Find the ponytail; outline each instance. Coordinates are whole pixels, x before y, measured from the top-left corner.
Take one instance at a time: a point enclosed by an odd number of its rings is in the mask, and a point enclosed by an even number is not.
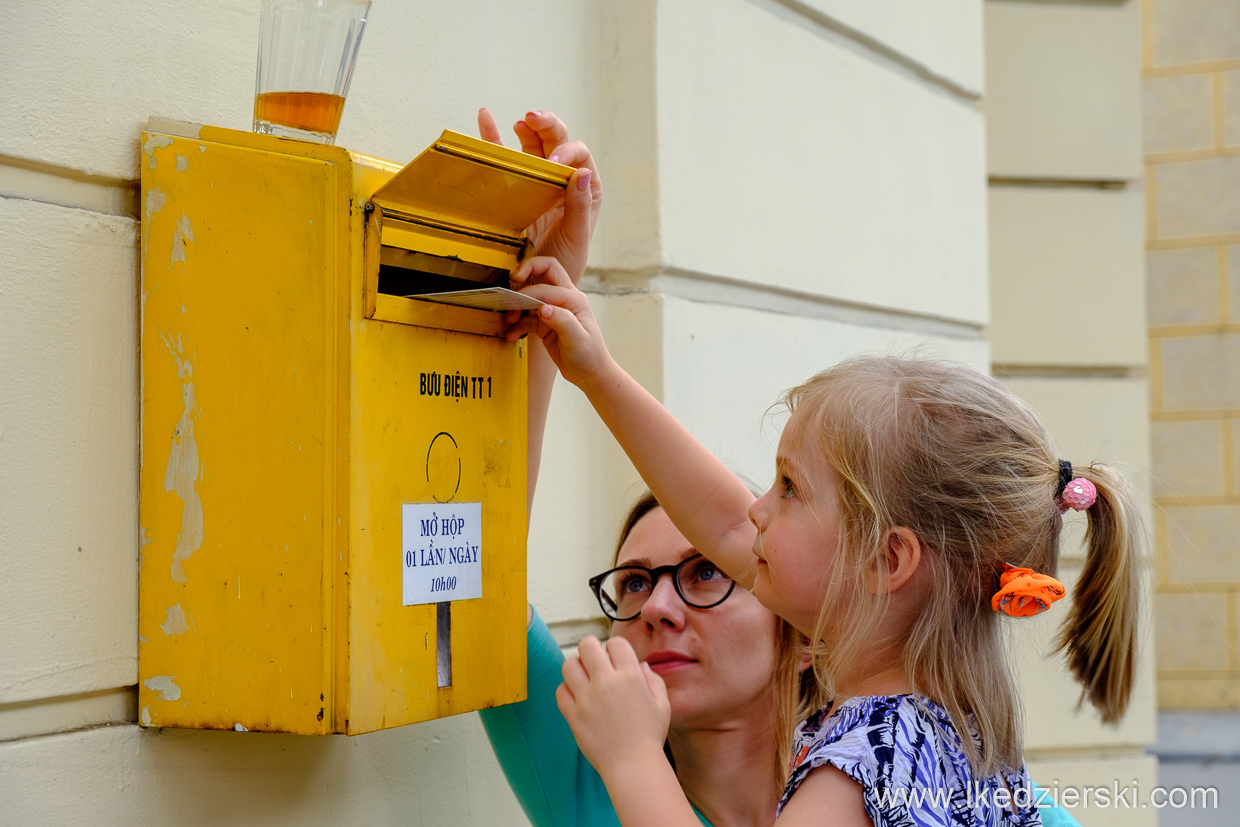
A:
[[[1070,670],[1083,686],[1081,704],[1087,699],[1100,712],[1103,722],[1114,725],[1122,718],[1129,701],[1133,683],[1137,644],[1142,536],[1135,503],[1120,476],[1108,466],[1093,464],[1075,473],[1094,484],[1098,499],[1087,509],[1088,523],[1086,537],[1087,557],[1075,589],[1070,613],[1063,625],[1056,650],[1065,652]]]

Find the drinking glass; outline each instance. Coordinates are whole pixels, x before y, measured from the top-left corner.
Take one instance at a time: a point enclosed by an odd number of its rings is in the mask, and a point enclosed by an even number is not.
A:
[[[334,143],[371,2],[367,0],[262,0],[253,128],[255,132],[328,144]]]

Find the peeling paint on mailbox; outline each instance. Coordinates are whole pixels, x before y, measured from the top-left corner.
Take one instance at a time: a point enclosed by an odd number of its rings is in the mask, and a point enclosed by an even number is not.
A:
[[[525,253],[524,227],[562,192],[568,169],[449,133],[405,169],[343,149],[229,130],[162,123],[142,136],[142,257],[139,695],[141,725],[318,734],[367,732],[520,700],[525,694],[526,344],[503,341],[501,315],[406,298],[407,285],[430,275],[407,261],[454,260],[481,273],[507,273]],[[417,503],[479,504],[480,597],[405,606],[402,508]],[[400,291],[383,286],[379,263],[405,259]],[[432,190],[455,193],[438,204]]]

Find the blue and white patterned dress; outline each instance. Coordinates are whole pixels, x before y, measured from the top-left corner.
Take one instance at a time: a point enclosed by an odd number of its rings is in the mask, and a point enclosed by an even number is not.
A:
[[[829,704],[800,726],[795,737],[790,775],[778,808],[779,813],[811,770],[829,763],[862,785],[866,810],[875,827],[1033,827],[1042,823],[1029,778],[1022,765],[1019,771],[975,779],[957,731],[946,711],[932,700],[908,695],[864,696],[845,700],[834,712]],[[1005,806],[1015,793],[1015,806]]]

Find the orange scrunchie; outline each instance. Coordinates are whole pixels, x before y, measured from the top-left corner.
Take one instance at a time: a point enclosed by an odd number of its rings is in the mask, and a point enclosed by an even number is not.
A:
[[[1028,568],[1014,567],[1005,563],[1005,569],[1000,579],[1001,587],[992,598],[992,608],[998,612],[1003,612],[1014,617],[1025,617],[1034,616],[1047,610],[1051,604],[1065,596],[1066,590],[1062,583],[1053,577],[1037,573]]]

